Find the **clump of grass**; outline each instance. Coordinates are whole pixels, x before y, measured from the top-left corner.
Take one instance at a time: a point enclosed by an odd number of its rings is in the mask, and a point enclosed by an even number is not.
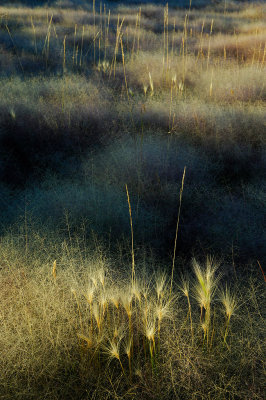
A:
[[[237,308],[237,303],[236,296],[230,292],[230,291],[227,285],[226,284],[225,290],[221,292],[221,294],[220,298],[223,305],[226,316],[226,326],[224,336],[224,341],[226,344],[226,340],[228,333],[230,320],[232,316],[235,312]]]
[[[140,10],[130,6],[97,3],[67,1],[53,2],[53,8],[12,6],[0,7],[0,207],[4,214],[3,223],[14,221],[22,211],[24,224],[15,233],[0,237],[0,398],[8,399],[137,399],[263,399],[263,294],[264,286],[263,234],[264,188],[261,184],[265,165],[265,88],[263,84],[265,64],[265,5],[229,1],[210,5],[208,0],[184,2],[185,9],[176,9],[176,1],[170,0],[167,6],[144,4]],[[221,280],[217,264],[210,258],[203,264],[194,259],[191,274],[187,259],[206,248],[211,252],[214,248],[227,262],[232,259],[236,280],[228,286]],[[87,236],[105,237],[104,248],[116,242],[119,254],[111,253],[112,261],[90,251]],[[147,269],[157,270],[151,279],[141,275],[139,248],[146,245],[156,249],[155,261],[141,260]],[[176,195],[184,165],[188,167],[183,199],[184,205],[176,223]],[[261,261],[257,267],[236,275],[239,257],[245,264],[254,256]],[[161,271],[169,252],[176,231],[172,275]],[[125,193],[126,184],[131,230],[131,246],[123,243],[124,235],[128,233],[128,212]],[[40,217],[41,231],[31,233],[33,215]],[[174,282],[180,278],[181,265],[188,275],[180,282],[182,298]],[[66,230],[60,213],[66,208],[71,214]],[[48,219],[57,232],[45,231]],[[28,185],[24,192],[13,190],[24,185]],[[233,275],[228,264],[228,278]]]
[[[218,265],[209,257],[204,268],[194,259],[193,264],[196,277],[194,283],[195,301],[190,296],[191,277],[187,276],[183,281],[181,289],[187,300],[189,311],[182,304],[175,286],[169,302],[170,278],[166,272],[156,273],[153,279],[147,280],[137,268],[135,281],[131,281],[131,272],[112,271],[107,260],[102,255],[80,258],[80,247],[75,251],[72,243],[59,246],[55,253],[47,249],[46,254],[51,253],[50,262],[46,260],[42,251],[33,259],[28,251],[25,260],[21,250],[9,240],[1,242],[1,258],[7,267],[1,270],[0,317],[4,322],[0,337],[3,356],[0,363],[5,362],[4,374],[0,377],[1,393],[5,398],[18,399],[21,392],[26,399],[30,390],[37,398],[50,392],[50,398],[65,398],[70,392],[73,398],[79,398],[86,393],[104,396],[108,392],[114,395],[115,385],[122,399],[134,387],[143,398],[150,398],[147,385],[152,384],[157,391],[156,398],[168,398],[175,393],[182,393],[189,398],[196,389],[204,398],[214,378],[210,372],[214,368],[218,373],[224,369],[222,358],[227,357],[232,368],[231,372],[223,372],[223,383],[236,378],[238,371],[230,357],[231,352],[236,357],[241,357],[239,350],[243,329],[255,336],[251,327],[239,320],[246,311],[236,302],[235,287],[219,292]],[[257,294],[253,284],[248,290],[252,299],[252,304],[259,308]],[[224,325],[224,313],[220,314],[220,304],[214,299],[221,299],[227,318]],[[212,389],[213,397],[218,399],[218,389]],[[259,369],[253,379],[261,379]],[[205,338],[201,332],[203,323],[206,331]],[[197,304],[203,309],[200,319]],[[230,320],[238,306],[236,318]],[[252,318],[252,310],[248,308],[249,318]],[[252,347],[259,346],[259,342],[253,342]],[[207,384],[205,374],[210,374]],[[29,239],[29,249],[33,245]],[[68,385],[64,385],[67,376]],[[185,381],[189,382],[185,390]],[[213,357],[218,358],[215,364]],[[220,294],[216,297],[217,289]]]
[[[206,266],[205,269],[201,267],[199,263],[194,259],[193,262],[193,266],[196,277],[196,282],[194,287],[195,291],[195,296],[198,303],[200,307],[200,319],[204,333],[204,339],[206,335],[207,345],[208,347],[210,338],[211,310],[211,306],[213,299],[214,294],[217,288],[220,276],[215,276],[218,266],[212,258],[207,258]]]

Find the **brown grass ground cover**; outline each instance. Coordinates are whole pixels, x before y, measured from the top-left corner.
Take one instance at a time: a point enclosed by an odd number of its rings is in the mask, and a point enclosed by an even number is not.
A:
[[[203,2],[190,6],[144,4],[56,1],[49,6],[20,3],[0,6],[0,208],[1,212],[0,263],[0,315],[2,330],[0,336],[0,398],[7,399],[86,399],[90,398],[131,399],[263,399],[263,300],[265,260],[265,45],[266,31],[264,2]],[[125,184],[129,191],[133,224],[136,276],[132,277],[129,212]],[[174,261],[173,254],[179,210],[180,218]],[[180,209],[180,189],[185,166],[186,172]],[[205,257],[214,253],[218,262]],[[175,282],[170,281],[173,265]]]

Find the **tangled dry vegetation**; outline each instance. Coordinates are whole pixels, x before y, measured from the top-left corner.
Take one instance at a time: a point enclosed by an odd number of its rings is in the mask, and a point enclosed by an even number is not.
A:
[[[8,235],[1,241],[1,332],[0,336],[1,352],[0,394],[3,399],[67,399],[116,398],[131,399],[263,399],[263,333],[264,283],[252,274],[244,280],[238,279],[228,286],[222,274],[222,268],[209,257],[204,265],[193,260],[193,273],[190,277],[183,275],[173,287],[166,272],[153,265],[153,275],[144,263],[136,268],[125,264],[121,270],[99,252],[86,256],[82,251],[82,242],[78,248],[65,242],[63,246],[52,238],[50,243],[40,236],[31,239],[31,245],[36,239],[35,250],[27,254],[22,244],[25,238]],[[37,244],[45,241],[50,254],[46,254]]]
[[[265,3],[200,0],[196,6],[155,5],[144,1],[140,8],[130,2],[53,1],[50,6],[6,5],[0,6],[0,310],[0,398],[5,399],[214,399],[263,399],[264,340],[265,238],[265,92]],[[206,254],[215,254],[220,263],[211,258]]]

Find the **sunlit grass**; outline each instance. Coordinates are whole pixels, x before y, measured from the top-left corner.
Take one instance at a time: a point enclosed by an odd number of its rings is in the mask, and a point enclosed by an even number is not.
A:
[[[264,216],[265,210],[265,65],[265,7],[264,3],[220,2],[211,5],[205,0],[184,4],[154,5],[145,0],[141,7],[129,4],[64,0],[53,2],[52,7],[0,5],[0,301],[0,399],[110,399],[212,399],[216,400],[263,399],[263,357],[265,242]]]
[[[254,326],[250,322],[250,318],[256,318],[262,310],[262,288],[258,281],[256,290],[253,284],[247,284],[243,290],[237,280],[223,291],[218,280],[220,273],[213,260],[208,259],[205,267],[194,261],[195,279],[190,275],[180,288],[189,300],[190,287],[196,294],[196,301],[189,302],[189,317],[179,289],[175,286],[169,302],[170,281],[167,272],[161,273],[148,281],[137,266],[136,284],[131,282],[131,271],[118,272],[110,269],[108,260],[99,255],[94,254],[77,262],[73,256],[76,251],[70,244],[57,254],[58,263],[45,261],[45,256],[36,254],[36,258],[20,258],[24,252],[22,248],[19,256],[7,237],[1,244],[1,256],[7,268],[1,272],[1,319],[3,323],[0,338],[5,372],[1,377],[1,394],[7,398],[21,398],[21,393],[26,397],[33,393],[37,396],[43,396],[49,391],[51,398],[63,398],[69,389],[73,396],[96,393],[113,393],[114,384],[122,397],[132,386],[144,395],[150,378],[157,385],[163,377],[163,391],[158,387],[158,398],[166,398],[176,391],[184,390],[186,396],[192,395],[195,390],[205,396],[205,381],[204,374],[213,368],[223,368],[220,364],[225,357],[233,369],[223,375],[223,384],[241,374],[245,375],[245,370],[234,367],[235,357],[241,358],[240,349],[244,334],[253,338],[250,350],[253,354],[254,362],[260,358],[261,328],[258,320]],[[182,382],[191,378],[186,366],[188,362],[195,375],[203,379],[202,383],[191,380],[185,391]],[[177,374],[169,375],[174,365],[177,369],[183,365],[181,381]],[[262,378],[259,368],[253,377],[258,385]],[[219,389],[212,388],[213,398],[219,398]],[[256,307],[247,304],[250,294]],[[236,380],[234,391],[242,390]],[[210,374],[208,386],[212,384],[214,378]],[[67,375],[70,383],[63,385]],[[141,379],[145,374],[147,382]],[[213,365],[213,356],[217,361]],[[246,318],[248,308],[249,319]]]

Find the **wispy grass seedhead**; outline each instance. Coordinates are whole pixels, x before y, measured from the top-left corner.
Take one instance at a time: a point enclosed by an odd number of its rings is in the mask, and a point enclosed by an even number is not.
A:
[[[99,304],[101,307],[101,311],[104,316],[106,309],[108,305],[108,300],[109,300],[105,292],[103,290],[100,294],[99,299]]]
[[[132,305],[133,295],[131,291],[131,287],[127,287],[129,288],[124,292],[120,294],[120,298],[122,305],[124,308],[129,318],[131,318],[132,312]]]
[[[147,301],[150,291],[150,282],[149,284],[146,280],[142,280],[141,285],[140,283],[141,288],[141,292],[143,297],[144,297],[145,301]]]
[[[131,290],[132,296],[140,302],[141,302],[141,288],[139,283],[136,279],[135,281],[132,285]]]
[[[188,287],[190,286],[189,283],[190,283],[188,278],[184,278],[184,276],[182,276],[181,282],[181,286],[179,286],[180,290],[182,291],[184,295],[187,299],[189,311],[190,321],[191,334],[192,340],[192,344],[194,340],[193,326],[192,317],[190,298],[189,295],[190,288]]]
[[[133,341],[132,336],[129,336],[128,340],[125,342],[125,346],[124,349],[126,354],[128,358],[129,373],[130,377],[130,382],[132,378],[132,362],[133,350],[132,345],[133,347]]]
[[[104,288],[105,284],[105,280],[106,270],[105,272],[104,268],[101,268],[98,270],[97,277],[103,288]]]
[[[215,264],[213,258],[207,257],[206,264],[205,268],[201,267],[199,263],[193,258],[193,264],[194,272],[196,276],[196,280],[194,288],[195,294],[196,299],[201,309],[200,319],[204,327],[204,339],[207,335],[207,346],[209,343],[209,334],[211,319],[211,305],[213,298],[215,292],[221,275],[214,276],[218,268],[218,264]]]
[[[224,307],[228,320],[230,320],[231,317],[235,312],[237,308],[238,303],[237,302],[235,294],[232,294],[232,293],[226,284],[225,290],[221,291],[220,298],[221,301]]]
[[[151,317],[149,317],[146,322],[144,329],[145,336],[146,336],[149,341],[155,342],[156,328],[155,322],[153,318]]]
[[[87,336],[81,333],[78,333],[77,335],[79,339],[80,339],[86,342],[88,349],[92,348],[93,346],[93,338],[89,336]]]
[[[116,359],[118,360],[122,370],[122,371],[125,376],[125,371],[121,361],[120,355],[120,351],[121,339],[117,341],[111,340],[109,340],[109,344],[104,346],[103,348],[105,353],[110,360],[111,361],[112,359]]]
[[[189,296],[189,292],[190,288],[189,287],[189,283],[190,283],[188,279],[185,279],[183,276],[181,280],[181,286],[180,284],[179,288],[182,292],[184,295],[184,296],[188,297]]]
[[[163,272],[158,274],[155,280],[156,287],[156,291],[158,300],[164,297],[167,286],[167,276],[165,272]]]
[[[149,80],[151,92],[151,96],[153,96],[154,92],[154,85],[152,77],[150,71],[149,74]]]
[[[95,293],[96,288],[95,287],[93,284],[89,284],[85,296],[86,299],[90,305],[92,304]]]
[[[109,340],[109,344],[104,347],[104,351],[110,359],[117,358],[115,359],[120,360],[120,341]]]
[[[92,275],[91,276],[91,280],[95,288],[99,287],[98,286],[98,280],[96,276]]]
[[[113,288],[112,289],[112,290],[110,294],[109,293],[109,298],[110,300],[116,308],[117,309],[119,308],[120,298],[120,296],[118,292]]]
[[[99,332],[100,331],[101,325],[101,318],[99,304],[95,302],[94,301],[92,308],[93,315],[95,319]]]
[[[148,86],[147,85],[143,85],[143,90],[146,98],[146,96],[148,88]]]
[[[206,311],[209,308],[218,284],[221,275],[215,276],[218,267],[217,263],[216,266],[211,258],[207,258],[206,264],[205,268],[201,267],[199,263],[193,258],[193,266],[196,277],[195,290],[196,298],[200,306],[205,308]]]
[[[237,308],[238,304],[235,295],[231,293],[230,289],[229,291],[227,284],[225,288],[225,290],[220,291],[220,299],[224,307],[227,319],[226,322],[226,326],[224,334],[224,343],[228,344],[226,340],[228,335],[229,329],[229,325],[231,317],[235,312]]]
[[[154,312],[155,312],[155,316],[157,320],[157,325],[158,337],[159,340],[160,336],[161,328],[162,324],[162,321],[166,319],[170,319],[173,317],[173,313],[170,307],[170,303],[168,302],[164,304],[163,305],[161,301],[159,304],[156,304]]]

